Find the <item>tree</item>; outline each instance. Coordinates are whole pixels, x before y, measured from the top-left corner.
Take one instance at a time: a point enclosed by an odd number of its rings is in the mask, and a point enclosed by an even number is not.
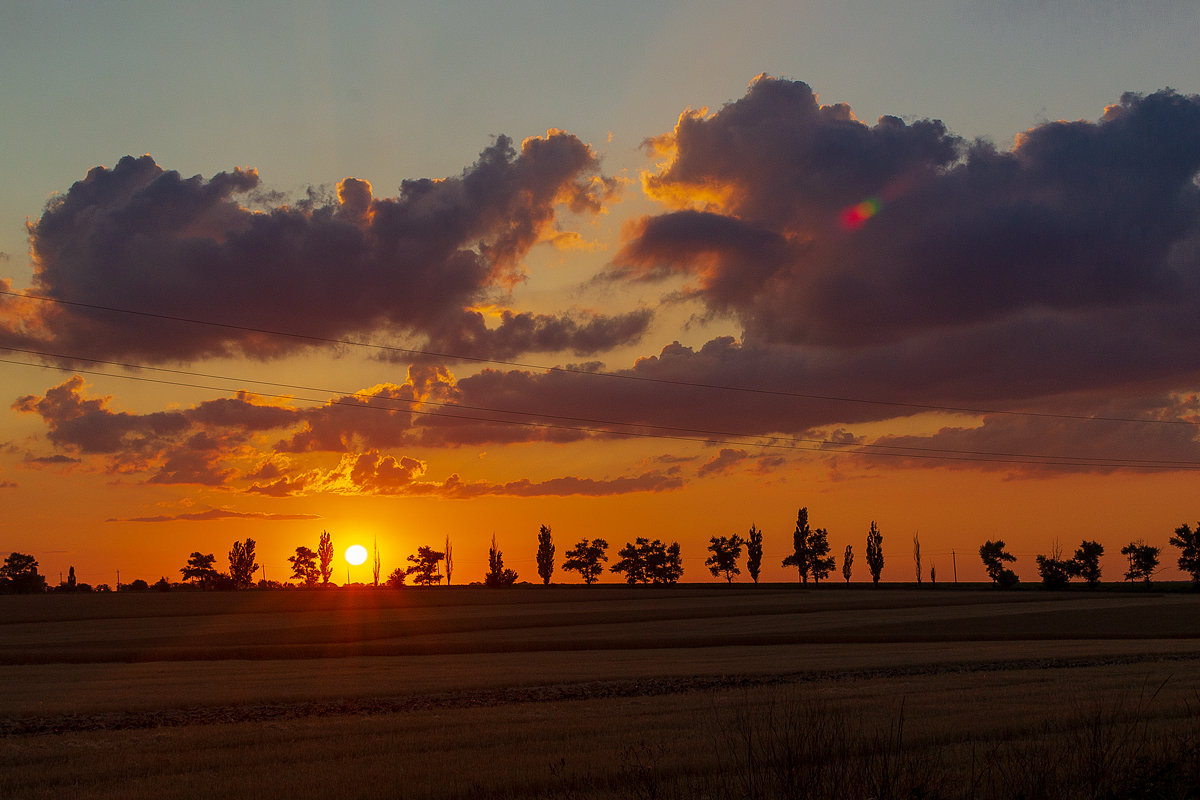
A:
[[[799,509],[793,536],[793,552],[783,559],[782,566],[795,566],[798,571],[798,582],[807,584],[811,566],[810,538],[812,534],[808,520],[808,510],[806,506]]]
[[[914,532],[913,541],[913,558],[917,585],[922,584],[922,571],[919,536],[919,532]]]
[[[544,585],[549,585],[554,569],[554,563],[555,547],[552,541],[551,530],[548,526],[542,525],[539,530],[538,539],[538,547],[536,557],[538,574],[543,580]]]
[[[447,533],[445,541],[445,558],[446,580],[446,585],[449,586],[452,578],[453,563],[452,544],[449,536]]]
[[[612,573],[624,574],[626,582],[630,585],[647,582],[646,555],[650,540],[644,537],[639,537],[632,543],[627,543],[625,547],[618,551],[619,560],[609,568]]]
[[[844,552],[842,566],[842,574],[847,584],[850,582],[852,574],[852,568],[854,557],[852,549],[852,545],[847,545]]]
[[[485,576],[485,585],[489,587],[507,587],[513,585],[518,577],[516,572],[503,566],[502,552],[497,547],[495,535],[493,534],[489,555],[489,569]]]
[[[1073,561],[1062,559],[1061,548],[1056,539],[1051,555],[1047,556],[1039,554],[1035,558],[1039,574],[1045,587],[1052,589],[1062,588],[1067,585],[1071,576],[1078,574],[1075,570],[1075,566]]]
[[[66,587],[67,591],[75,591],[77,588],[77,580],[74,565],[70,566],[66,583]]]
[[[683,569],[680,546],[677,541],[666,547],[661,541],[656,539],[651,543],[647,561],[647,575],[653,584],[676,584],[683,573]]]
[[[763,552],[763,534],[752,524],[746,541],[747,551],[747,570],[755,584],[757,585],[761,567]]]
[[[722,573],[726,577],[727,583],[731,583],[734,575],[740,574],[740,569],[737,564],[744,543],[739,536],[735,535],[731,537],[710,537],[710,543],[708,549],[711,554],[705,561],[705,565],[714,577]]]
[[[243,542],[235,541],[228,555],[230,570],[229,575],[235,589],[247,589],[253,584],[253,576],[260,566],[255,560],[255,539],[248,538]]]
[[[1002,588],[1006,588],[1018,582],[1017,574],[1003,566],[1005,562],[1015,562],[1016,558],[1005,550],[1005,542],[1001,540],[993,541],[989,540],[979,548],[979,553],[988,575],[994,583]]]
[[[1125,575],[1126,580],[1132,581],[1141,579],[1148,585],[1152,577],[1159,569],[1160,548],[1147,545],[1143,539],[1128,543],[1120,552],[1128,558],[1129,568]]]
[[[1094,586],[1099,582],[1101,575],[1101,569],[1099,561],[1104,552],[1104,548],[1099,542],[1083,540],[1080,546],[1075,552],[1070,568],[1072,574],[1084,578],[1090,586]]]
[[[407,560],[414,565],[406,568],[406,574],[414,575],[414,584],[421,586],[429,586],[440,582],[442,578],[439,564],[445,557],[444,552],[434,551],[430,546],[419,546],[417,554],[408,556]]]
[[[882,536],[875,522],[872,519],[866,540],[866,560],[872,577],[873,585],[878,586],[884,562],[884,557],[882,549]]]
[[[604,571],[601,562],[607,562],[607,541],[600,538],[594,539],[589,543],[585,537],[571,549],[567,551],[562,567],[566,570],[579,572],[586,585],[592,585]]]
[[[1177,564],[1180,570],[1191,575],[1193,584],[1200,585],[1200,522],[1194,532],[1186,523],[1175,529],[1175,535],[1170,537],[1169,542],[1172,546],[1181,549]]]
[[[672,543],[669,547],[657,539],[652,542],[644,537],[638,537],[633,543],[629,543],[617,553],[622,558],[610,567],[610,571],[625,574],[627,583],[632,584],[638,583],[675,584],[683,573],[681,554],[678,542]]]
[[[373,542],[373,564],[372,568],[373,584],[375,587],[379,586],[381,567],[381,562],[376,535]]]
[[[819,581],[828,577],[835,567],[835,558],[829,554],[831,548],[828,539],[828,531],[822,527],[813,530],[809,541],[810,559],[810,568],[814,583],[819,583]]]
[[[332,564],[334,556],[334,551],[329,533],[323,530],[320,535],[317,551],[317,556],[319,560],[319,568],[321,584],[326,587],[329,585],[332,574]]]
[[[219,577],[218,571],[214,568],[215,558],[214,554],[203,554],[196,550],[189,556],[186,566],[180,569],[184,582],[195,582],[200,588],[205,589],[215,584]]]
[[[38,572],[38,562],[34,556],[13,551],[4,561],[3,566],[0,566],[0,591],[22,594],[33,594],[45,591],[46,585],[45,577]]]
[[[300,579],[305,587],[311,587],[317,585],[320,575],[317,565],[317,554],[305,546],[298,546],[295,551],[295,555],[289,557],[288,561],[293,565],[293,572],[292,577]]]
[[[408,572],[405,568],[399,567],[391,572],[388,577],[386,583],[391,588],[404,588],[405,582]]]

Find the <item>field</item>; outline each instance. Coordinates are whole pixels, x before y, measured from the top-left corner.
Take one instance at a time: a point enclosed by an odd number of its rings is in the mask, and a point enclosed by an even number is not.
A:
[[[1008,797],[1197,796],[1200,783],[1200,593],[995,591],[988,587],[904,588],[711,585],[654,588],[609,586],[245,592],[0,597],[0,798],[469,797]]]

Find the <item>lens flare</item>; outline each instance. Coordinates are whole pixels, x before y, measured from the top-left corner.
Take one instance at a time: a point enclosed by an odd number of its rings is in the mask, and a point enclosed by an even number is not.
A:
[[[878,198],[872,197],[842,211],[840,215],[840,220],[843,227],[848,230],[855,230],[862,226],[867,220],[876,215],[882,206],[881,202]]]

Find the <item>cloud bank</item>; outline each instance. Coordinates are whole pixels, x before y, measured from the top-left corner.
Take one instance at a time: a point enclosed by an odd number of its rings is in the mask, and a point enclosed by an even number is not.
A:
[[[614,317],[510,311],[495,326],[488,326],[474,306],[499,298],[524,277],[523,259],[537,243],[560,238],[558,209],[586,215],[598,214],[619,185],[601,172],[596,154],[573,135],[553,130],[544,137],[527,139],[518,149],[503,135],[457,178],[405,180],[397,197],[377,197],[368,181],[348,177],[338,185],[336,199],[314,196],[289,205],[262,188],[257,171],[242,169],[185,179],[147,156],[122,158],[113,168],[98,167],[49,203],[41,218],[28,224],[34,269],[32,294],[85,305],[50,305],[9,297],[0,298],[6,318],[0,329],[0,344],[55,351],[73,356],[163,362],[229,355],[272,358],[330,339],[379,335],[386,341],[415,336],[424,346],[445,351],[468,350],[477,357],[506,358],[526,351],[566,351],[585,355],[637,340],[649,324],[650,312],[636,309]],[[159,316],[129,316],[94,307],[130,309]],[[161,317],[213,321],[220,326],[190,324]],[[292,332],[298,337],[268,336],[258,330]]]

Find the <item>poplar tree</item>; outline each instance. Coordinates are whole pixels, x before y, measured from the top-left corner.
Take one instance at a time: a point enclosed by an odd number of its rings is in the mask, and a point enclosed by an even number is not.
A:
[[[537,555],[536,555],[538,575],[543,579],[544,585],[549,585],[554,569],[554,563],[555,547],[552,541],[551,528],[543,524],[539,530]]]
[[[882,547],[882,536],[874,520],[872,519],[866,541],[866,560],[872,577],[873,585],[878,586],[884,562]]]
[[[752,524],[746,541],[747,553],[747,571],[756,585],[758,583],[763,553],[763,534]]]

